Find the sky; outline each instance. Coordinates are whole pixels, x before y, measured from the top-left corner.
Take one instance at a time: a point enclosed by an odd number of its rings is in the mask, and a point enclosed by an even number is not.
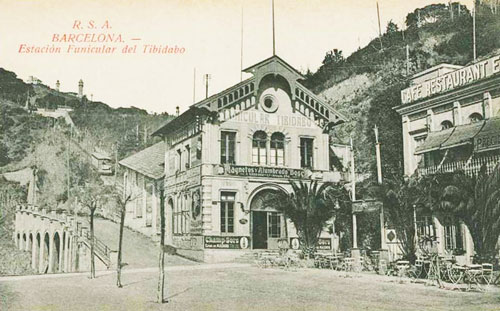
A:
[[[84,80],[84,94],[96,101],[102,101],[113,107],[138,107],[148,111],[175,113],[176,105],[184,112],[195,101],[205,98],[204,74],[210,74],[209,95],[219,92],[239,82],[241,63],[246,68],[272,55],[272,21],[271,0],[144,0],[140,1],[94,0],[65,1],[53,0],[0,0],[0,67],[15,72],[23,81],[34,75],[53,89],[58,79],[64,92],[77,92],[79,79]],[[341,49],[346,57],[378,36],[376,0],[275,0],[276,54],[300,71],[315,70],[320,66],[326,52],[335,48]],[[449,1],[405,0],[379,0],[382,32],[390,19],[402,27],[408,13],[432,3],[445,3]],[[114,40],[121,35],[120,42],[89,43],[54,42],[54,37],[61,39],[77,34],[90,40],[91,35],[110,35]],[[104,44],[117,49],[112,54],[78,53],[67,53],[68,45],[100,47]],[[176,47],[184,53],[161,54],[144,52],[144,45]],[[61,53],[25,53],[28,47],[43,47],[48,46],[60,47]],[[126,44],[129,48],[137,45],[135,53],[121,53]],[[89,21],[93,21],[96,28],[87,29]],[[81,21],[82,29],[75,28],[75,21]],[[243,6],[243,54],[241,47]],[[473,0],[461,1],[470,8]],[[243,79],[248,78],[248,74],[243,74]]]

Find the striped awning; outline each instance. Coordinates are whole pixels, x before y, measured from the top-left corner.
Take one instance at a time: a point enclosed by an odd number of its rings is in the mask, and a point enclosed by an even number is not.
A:
[[[441,145],[449,138],[455,129],[456,128],[451,128],[440,131],[434,132],[430,132],[425,140],[421,145],[416,148],[415,153],[416,155],[425,153],[441,149]]]
[[[449,138],[444,142],[442,144],[440,149],[447,149],[462,146],[468,144],[473,144],[473,138],[480,132],[483,127],[485,123],[484,121],[474,123],[465,125],[456,126],[455,129]]]

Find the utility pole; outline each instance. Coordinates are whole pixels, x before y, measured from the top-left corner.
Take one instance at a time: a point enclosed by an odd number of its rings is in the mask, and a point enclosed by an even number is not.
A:
[[[353,141],[351,137],[350,141],[351,151],[351,185],[352,201],[355,202],[356,200],[356,190],[355,169],[354,154]],[[353,211],[352,215],[353,231],[353,249],[357,249],[358,248],[357,243],[357,218],[355,213]]]
[[[244,37],[244,33],[243,29],[244,23],[244,13],[243,9],[244,9],[243,5],[243,1],[242,0],[241,13],[241,31],[240,58],[240,82],[242,81],[243,69],[243,55]]]
[[[476,10],[475,3],[474,1],[474,6],[472,14],[473,16],[473,60],[476,61]]]
[[[381,30],[381,23],[380,18],[379,5],[378,0],[376,4],[377,6],[377,10],[378,22],[379,34],[379,38],[381,50],[383,49],[382,38],[381,40],[382,35]]]
[[[275,38],[275,21],[274,4],[274,0],[272,0],[272,25],[273,43],[273,56],[276,55]]]
[[[196,67],[194,68],[193,77],[193,104],[196,103],[195,94],[196,96]]]
[[[379,185],[383,184],[382,183],[382,172],[381,161],[380,144],[378,134],[378,129],[376,125],[375,125],[374,129],[376,144],[376,152],[377,174],[377,180]],[[383,204],[380,208],[380,215],[381,237],[381,249],[387,249],[387,247],[385,239],[385,222]]]
[[[407,43],[406,48],[406,71],[408,77],[410,74],[410,68],[409,51],[409,46]]]
[[[209,74],[205,74],[204,78],[205,82],[206,93],[206,97],[204,98],[208,98],[209,90],[209,80],[211,79],[211,75]]]
[[[118,164],[118,143],[116,143],[115,146],[115,157],[114,174],[114,182],[115,188],[117,184],[117,180]]]
[[[71,137],[68,138],[68,143],[66,156],[67,164],[67,200],[69,203],[70,193],[70,149]]]

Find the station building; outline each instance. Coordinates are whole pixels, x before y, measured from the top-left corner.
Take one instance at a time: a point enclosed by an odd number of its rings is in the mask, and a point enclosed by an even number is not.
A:
[[[119,161],[119,165],[124,172],[123,177],[123,189],[125,196],[130,196],[130,199],[126,206],[125,225],[152,238],[154,240],[159,239],[160,229],[159,225],[160,199],[161,193],[163,186],[165,150],[165,143],[161,141],[130,156]]]
[[[438,172],[450,172],[460,169],[469,174],[477,174],[484,163],[490,173],[500,158],[500,55],[493,55],[464,67],[455,65],[443,64],[428,69],[413,76],[409,87],[401,91],[402,104],[395,109],[402,117],[403,132],[404,170],[406,175],[420,174],[424,175]],[[428,215],[418,215],[418,234],[436,235],[439,253],[462,254],[468,261],[473,254],[473,243],[466,226],[451,219],[442,225],[439,220]]]
[[[289,180],[336,182],[341,180],[342,174],[331,165],[334,150],[343,148],[331,148],[329,141],[329,134],[333,127],[344,122],[345,118],[299,82],[305,77],[277,56],[273,56],[243,71],[252,74],[250,78],[193,105],[185,112],[156,130],[152,135],[161,136],[165,143],[165,170],[164,187],[166,207],[166,243],[176,247],[179,254],[207,262],[230,261],[256,250],[277,249],[285,240],[291,248],[298,249],[300,245],[293,224],[274,208],[265,204],[267,195],[274,190],[290,192]],[[326,229],[322,234],[318,248],[331,251],[335,239]]]

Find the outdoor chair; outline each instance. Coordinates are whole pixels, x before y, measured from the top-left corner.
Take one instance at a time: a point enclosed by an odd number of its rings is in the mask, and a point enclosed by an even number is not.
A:
[[[408,276],[408,274],[410,267],[410,262],[405,260],[400,260],[396,262],[396,271],[400,281],[402,281],[405,276]]]
[[[493,279],[493,265],[488,263],[483,263],[482,266],[482,277],[486,285],[490,285],[492,283]]]
[[[482,279],[483,273],[482,269],[482,265],[476,264],[472,264],[474,265],[468,265],[465,273],[465,277],[467,284],[467,291],[473,290],[473,286],[475,286],[477,290],[482,290],[480,283]]]

